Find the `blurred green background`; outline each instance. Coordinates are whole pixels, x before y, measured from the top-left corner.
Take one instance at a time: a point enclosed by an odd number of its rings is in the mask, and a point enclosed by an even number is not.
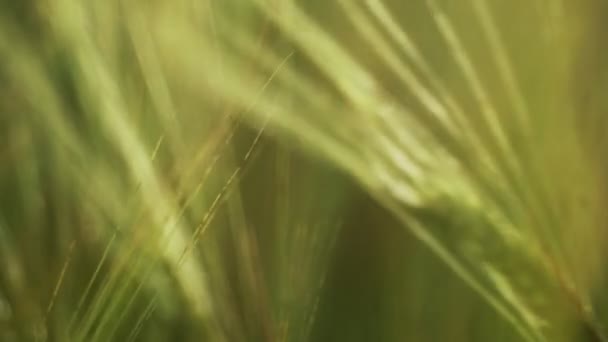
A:
[[[608,312],[605,265],[608,119],[606,114],[608,6],[604,0],[564,1],[391,1],[188,0],[162,1],[1,0],[0,5],[0,341],[332,341],[603,341]],[[423,95],[428,87],[427,98],[436,98],[449,109],[448,118],[456,123],[458,108],[463,116],[457,130],[437,118]],[[396,32],[402,30],[414,40],[423,62],[415,61]],[[488,99],[480,98],[461,58],[468,58]],[[520,122],[511,92],[514,83],[527,107]],[[484,118],[487,102],[493,102],[499,133]],[[411,185],[412,201],[400,197],[403,184]],[[517,82],[504,81],[509,68]],[[450,46],[459,38],[464,50]],[[383,7],[391,16],[376,16]]]

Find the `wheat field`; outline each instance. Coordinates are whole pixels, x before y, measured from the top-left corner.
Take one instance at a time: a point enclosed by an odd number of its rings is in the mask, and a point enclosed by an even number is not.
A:
[[[0,13],[0,341],[119,342],[143,341],[278,342],[516,341],[547,342],[608,341],[608,208],[608,8],[606,0],[29,0],[1,0]]]

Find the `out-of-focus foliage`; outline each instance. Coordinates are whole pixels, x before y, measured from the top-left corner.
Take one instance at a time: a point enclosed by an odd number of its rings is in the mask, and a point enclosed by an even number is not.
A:
[[[608,7],[603,1],[377,0],[188,0],[160,1],[5,0],[0,2],[0,341],[604,341],[608,317],[605,265],[608,125],[606,42]]]

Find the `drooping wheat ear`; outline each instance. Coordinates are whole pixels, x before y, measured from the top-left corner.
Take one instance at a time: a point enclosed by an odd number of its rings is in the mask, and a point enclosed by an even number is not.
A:
[[[579,198],[604,204],[603,180],[592,160],[603,157],[584,152],[584,133],[574,129],[577,115],[574,100],[565,93],[569,61],[573,55],[568,26],[576,29],[576,20],[568,16],[567,4],[558,1],[531,14],[529,3],[515,1],[507,5],[480,0],[450,3],[433,0],[424,1],[427,32],[410,33],[407,10],[423,12],[416,6],[390,1],[338,1],[324,9],[333,12],[349,30],[342,34],[322,20],[312,4],[284,0],[280,12],[272,2],[254,0],[260,15],[269,17],[286,42],[267,48],[257,57],[259,70],[247,71],[252,81],[277,68],[288,53],[296,56],[278,71],[270,90],[261,98],[255,97],[256,82],[242,82],[238,60],[251,56],[253,39],[246,31],[229,26],[234,18],[226,8],[220,34],[228,47],[226,72],[213,90],[234,104],[256,102],[251,118],[273,112],[271,124],[345,169],[475,290],[521,333],[526,340],[541,341],[571,338],[581,320],[600,338],[589,297],[598,279],[593,274],[602,257],[601,244],[593,240],[602,225],[600,207],[579,208]]]

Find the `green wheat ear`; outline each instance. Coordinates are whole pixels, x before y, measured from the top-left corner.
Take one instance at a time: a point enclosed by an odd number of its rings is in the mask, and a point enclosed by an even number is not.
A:
[[[332,305],[344,304],[324,292],[324,285],[336,272],[332,251],[351,230],[338,231],[354,212],[349,195],[356,190],[342,179],[347,175],[482,299],[510,329],[501,336],[502,322],[481,323],[495,340],[556,341],[605,340],[605,221],[607,160],[604,156],[607,140],[605,43],[601,40],[607,11],[602,1],[391,0],[332,1],[248,0],[102,1],[50,0],[0,3],[0,341],[314,341],[344,317],[327,317]],[[411,282],[453,291],[458,285],[431,283],[442,269],[424,257],[410,260]],[[386,293],[357,293],[353,298],[375,295],[393,300],[404,295],[413,309],[428,289],[385,286]],[[486,312],[474,302],[456,307],[433,301],[436,312],[451,314],[450,331],[468,311]],[[419,339],[436,326],[392,336],[395,340]],[[379,327],[406,325],[393,315]],[[385,317],[369,309],[366,320]],[[463,341],[479,338],[462,332]],[[344,334],[350,340],[371,338]]]
[[[528,3],[494,4],[479,0],[455,4],[436,1],[418,2],[425,8],[388,1],[338,1],[322,8],[345,20],[333,25],[323,21],[315,5],[292,1],[276,2],[254,1],[261,14],[268,16],[285,41],[263,51],[259,66],[274,77],[271,95],[259,100],[255,95],[256,83],[247,84],[239,79],[238,60],[251,56],[253,36],[229,26],[232,16],[227,9],[223,40],[234,50],[234,63],[215,90],[229,101],[248,103],[256,99],[254,114],[272,113],[271,124],[342,167],[362,184],[368,191],[485,299],[528,340],[570,340],[581,321],[602,340],[591,299],[602,278],[597,267],[603,258],[601,244],[595,239],[602,230],[603,177],[602,154],[588,146],[586,132],[578,129],[581,106],[577,98],[568,93],[572,61],[579,58],[575,39],[582,33],[576,7],[561,2],[541,3],[532,12]],[[410,12],[425,16],[427,32],[410,33]],[[518,18],[521,31],[508,32],[509,21]],[[349,25],[348,35],[332,28],[340,25]],[[285,64],[281,59],[288,55],[296,56]],[[389,87],[380,80],[391,79]],[[600,111],[585,116],[602,116]],[[263,71],[251,76],[263,78]]]

